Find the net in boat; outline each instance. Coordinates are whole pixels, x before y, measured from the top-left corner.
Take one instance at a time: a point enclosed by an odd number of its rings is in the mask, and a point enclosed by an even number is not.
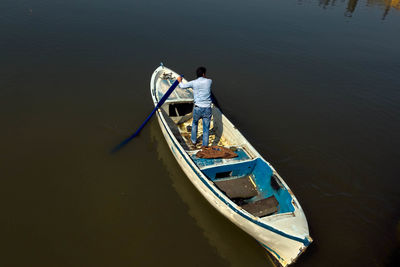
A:
[[[201,158],[210,159],[225,158],[225,159],[238,157],[238,154],[237,154],[230,149],[225,147],[219,146],[211,146],[209,147],[202,147],[202,149],[196,153],[196,157]]]

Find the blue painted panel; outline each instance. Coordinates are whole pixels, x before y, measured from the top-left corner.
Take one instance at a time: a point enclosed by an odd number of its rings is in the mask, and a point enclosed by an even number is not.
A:
[[[259,192],[260,192],[260,195],[250,200],[250,202],[255,201],[273,196],[276,198],[279,204],[278,213],[294,212],[294,208],[291,202],[292,198],[286,188],[281,188],[278,190],[274,190],[271,185],[272,170],[267,163],[262,160],[258,158],[252,161],[242,162],[238,162],[228,165],[216,166],[202,171],[210,179],[214,181],[217,173],[226,172],[232,172],[231,177],[242,177],[251,174]]]
[[[211,168],[202,171],[209,179],[214,180],[215,180],[216,174],[219,173],[224,172],[228,172],[232,171],[232,175],[230,176],[242,177],[251,173],[252,173],[253,169],[255,165],[256,161],[254,160],[255,161],[239,162],[233,163],[229,165],[224,165]]]
[[[294,208],[291,202],[292,198],[290,194],[286,188],[281,188],[277,191],[272,188],[271,183],[272,170],[262,159],[257,159],[256,165],[253,171],[254,179],[259,191],[261,192],[262,198],[267,198],[274,195],[279,203],[278,213],[294,212]]]
[[[199,158],[194,155],[191,156],[191,157],[195,163],[199,168],[201,168],[217,164],[221,164],[222,163],[222,159],[209,159]]]
[[[279,213],[293,212],[294,210],[294,208],[292,204],[292,198],[289,192],[285,189],[280,189],[277,193],[275,190],[275,194],[274,194],[279,203],[280,207],[279,209]]]
[[[273,190],[271,186],[271,179],[272,171],[270,167],[263,161],[261,159],[257,159],[256,161],[256,165],[253,172],[254,176],[254,181],[256,184],[263,198],[265,198],[269,197],[273,195]]]
[[[250,158],[242,148],[238,148],[235,152],[237,155],[238,153],[238,157],[237,157],[233,159],[240,160],[245,160],[250,159]]]

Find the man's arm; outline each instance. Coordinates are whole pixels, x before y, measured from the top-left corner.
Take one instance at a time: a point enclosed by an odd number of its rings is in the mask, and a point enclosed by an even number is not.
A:
[[[182,82],[182,77],[178,76],[180,77],[177,77],[177,79],[179,83],[179,85],[178,86],[183,89],[185,88],[189,88],[193,87],[192,81],[188,82],[184,84]]]

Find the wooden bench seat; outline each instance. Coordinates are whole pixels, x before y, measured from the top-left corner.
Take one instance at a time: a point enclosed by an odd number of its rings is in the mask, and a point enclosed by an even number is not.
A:
[[[241,206],[244,209],[250,213],[255,216],[260,217],[266,216],[274,213],[278,211],[278,204],[279,204],[275,196],[271,196],[271,197],[264,199],[262,199],[252,203],[248,203]]]
[[[244,176],[244,177],[237,178],[223,179],[215,180],[214,182],[217,187],[222,191],[231,199],[240,198],[244,198],[244,199],[253,197],[257,195],[258,193],[253,183],[250,179],[252,179],[248,176]]]

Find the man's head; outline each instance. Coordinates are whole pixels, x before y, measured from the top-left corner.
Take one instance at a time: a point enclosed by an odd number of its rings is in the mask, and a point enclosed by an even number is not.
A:
[[[198,78],[200,77],[204,77],[206,73],[206,68],[204,67],[198,67],[196,71],[197,76]]]

